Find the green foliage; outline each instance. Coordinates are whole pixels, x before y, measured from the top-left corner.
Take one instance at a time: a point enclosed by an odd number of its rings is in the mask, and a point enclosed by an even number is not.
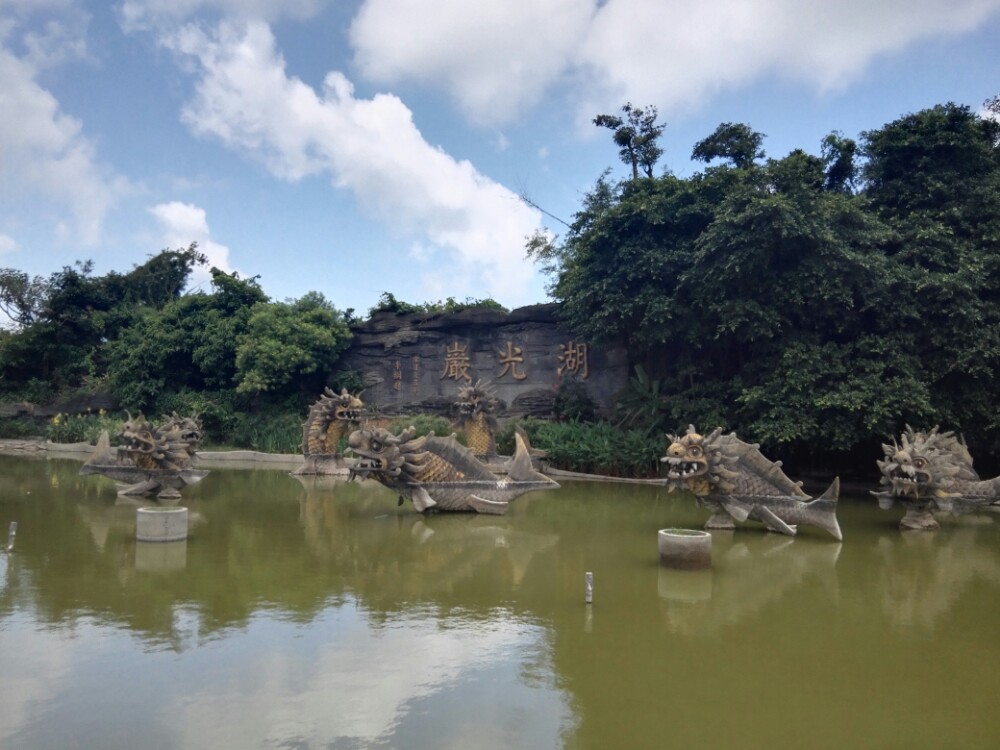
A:
[[[0,420],[0,439],[18,439],[38,437],[46,432],[46,426],[31,418],[5,418]]]
[[[236,447],[268,453],[287,454],[297,454],[301,453],[302,433],[302,416],[285,413],[266,413],[262,414],[238,413],[234,414],[225,437],[226,444]]]
[[[445,301],[429,302],[418,304],[409,303],[398,300],[390,292],[383,292],[380,296],[378,304],[369,310],[369,318],[381,312],[391,313],[396,315],[415,314],[428,314],[439,313],[452,314],[468,309],[486,309],[507,312],[507,309],[491,298],[478,299],[468,298],[463,302],[456,301],[454,297],[448,297]]]
[[[392,420],[386,428],[391,432],[397,435],[410,426],[415,427],[417,436],[432,434],[441,437],[455,436],[458,442],[465,444],[465,437],[462,433],[457,434],[453,424],[445,417],[427,414],[418,414],[414,415],[399,417]]]
[[[107,431],[112,441],[119,435],[124,421],[120,417],[109,415],[102,410],[98,413],[78,414],[59,414],[51,418],[47,426],[46,435],[47,439],[55,443],[77,443],[84,442],[95,445],[103,432]]]
[[[740,169],[748,168],[757,160],[766,157],[762,146],[765,135],[752,130],[746,123],[721,123],[714,133],[695,145],[692,154],[692,159],[707,162],[717,159],[725,159],[731,161],[733,167]]]
[[[513,435],[516,423],[524,428],[533,447],[546,452],[546,463],[555,468],[578,472],[630,478],[650,478],[658,475],[660,458],[665,450],[664,440],[642,430],[624,430],[605,422],[591,423],[567,422],[551,423],[538,420],[528,419],[521,422],[508,424],[497,437],[498,449],[502,454],[510,455],[514,449]]]
[[[554,411],[556,418],[562,421],[573,421],[588,422],[595,419],[597,408],[597,404],[591,396],[584,382],[576,378],[569,377],[560,382],[554,401]]]
[[[252,310],[245,333],[239,339],[236,352],[236,371],[237,391],[243,393],[286,392],[297,387],[306,387],[315,392],[348,344],[351,334],[344,319],[321,294],[312,293],[292,303],[257,303]]]
[[[616,398],[616,413],[619,425],[631,428],[648,431],[659,430],[665,432],[669,425],[666,411],[667,397],[662,380],[649,377],[644,365],[638,364],[634,366],[635,376],[631,378],[625,389]]]
[[[765,446],[840,452],[898,432],[906,422],[961,429],[970,441],[1000,456],[1000,421],[993,406],[1000,398],[1000,123],[978,117],[966,108],[950,104],[909,115],[863,135],[860,144],[834,133],[823,140],[821,158],[796,149],[783,158],[763,160],[762,136],[743,125],[724,124],[695,148],[694,158],[726,160],[684,180],[671,176],[609,185],[605,174],[597,181],[563,240],[540,234],[529,239],[528,252],[555,278],[550,288],[570,329],[594,342],[625,342],[634,363],[644,367],[619,398],[619,422],[642,429],[675,429],[690,422],[736,430]]]
[[[638,179],[640,167],[647,177],[652,178],[654,168],[663,152],[658,142],[666,126],[656,123],[658,112],[656,106],[638,107],[627,102],[622,108],[625,118],[605,114],[597,115],[593,121],[594,125],[612,130],[614,143],[618,146],[620,159],[632,168],[633,179]]]
[[[351,394],[356,395],[363,392],[366,386],[362,373],[355,370],[341,370],[334,373],[330,380],[330,386],[337,394],[346,389]]]

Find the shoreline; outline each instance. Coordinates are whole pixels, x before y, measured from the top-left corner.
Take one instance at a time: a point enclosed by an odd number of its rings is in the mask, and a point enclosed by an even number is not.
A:
[[[249,450],[231,450],[227,451],[200,451],[196,453],[199,467],[209,468],[258,469],[286,469],[292,472],[303,464],[304,458],[299,454],[275,454]],[[45,439],[0,439],[0,455],[31,456],[63,458],[85,461],[95,450],[95,446],[85,443],[54,443]],[[546,467],[543,473],[554,478],[583,481],[648,485],[665,485],[664,478],[626,478],[582,473]],[[864,493],[876,486],[850,482],[841,482],[841,489],[856,493]],[[819,481],[806,481],[803,488],[818,494],[827,486]]]

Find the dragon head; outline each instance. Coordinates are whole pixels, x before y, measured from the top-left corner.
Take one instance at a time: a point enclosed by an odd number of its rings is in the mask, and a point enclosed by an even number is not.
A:
[[[365,412],[365,406],[362,400],[357,396],[349,393],[343,388],[340,394],[336,394],[330,389],[326,387],[324,395],[319,398],[330,418],[339,421],[359,422]]]
[[[126,410],[127,418],[121,427],[120,436],[125,447],[135,450],[151,451],[155,445],[156,441],[153,432],[153,427],[141,412],[134,417]]]
[[[880,482],[893,497],[926,500],[947,496],[956,479],[979,479],[972,467],[972,458],[964,442],[955,436],[953,432],[940,433],[937,426],[928,432],[913,430],[908,424],[898,443],[894,438],[893,444],[883,444],[885,461],[876,461],[882,475]]]
[[[659,460],[667,465],[667,485],[669,490],[685,489],[700,497],[712,494],[727,494],[733,490],[736,473],[730,466],[737,459],[725,451],[726,445],[721,438],[721,427],[706,436],[699,434],[693,425],[689,425],[684,436],[668,435],[669,444],[665,456]]]
[[[164,415],[159,431],[162,437],[171,444],[183,444],[185,450],[190,456],[195,453],[202,438],[202,431],[196,414],[189,417],[180,417],[175,411],[169,416]]]
[[[490,415],[496,409],[497,401],[494,391],[480,380],[474,384],[461,387],[458,391],[458,399],[455,404],[462,418],[483,414]]]
[[[348,438],[348,448],[360,457],[353,461],[350,472],[352,478],[357,475],[377,475],[386,479],[405,482],[408,477],[412,477],[417,467],[411,460],[423,445],[424,438],[414,439],[416,429],[411,426],[397,436],[383,428],[366,428],[353,431]]]

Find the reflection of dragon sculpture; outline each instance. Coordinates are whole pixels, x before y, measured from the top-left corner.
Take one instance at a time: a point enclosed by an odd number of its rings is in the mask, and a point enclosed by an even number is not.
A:
[[[494,475],[467,449],[452,437],[441,438],[431,435],[415,437],[415,428],[409,427],[397,437],[383,428],[357,430],[349,436],[349,447],[360,457],[352,463],[351,476],[371,477],[399,494],[400,502],[408,498],[421,513],[430,509],[446,511],[473,511],[481,513],[502,514],[513,499],[529,491],[557,488],[558,484],[532,468],[527,437],[523,431],[517,430],[515,455],[506,463],[506,475]]]
[[[880,470],[882,491],[874,492],[881,508],[888,509],[897,501],[907,510],[899,526],[905,529],[925,530],[936,529],[940,525],[931,513],[936,510],[958,514],[971,512],[980,507],[1000,501],[1000,477],[982,481],[973,467],[973,460],[964,442],[952,432],[939,432],[937,426],[928,432],[916,431],[907,426],[898,443],[894,438],[893,445],[883,444],[886,460],[877,462]]]
[[[303,435],[301,449],[306,461],[293,473],[297,475],[346,473],[338,449],[341,439],[358,426],[365,413],[365,406],[360,397],[350,394],[344,388],[338,396],[330,388],[326,388],[324,393],[310,408],[306,421],[303,425]]]
[[[185,486],[200,481],[208,472],[191,469],[202,434],[196,417],[183,418],[174,413],[157,428],[141,415],[133,417],[129,413],[120,434],[123,444],[112,454],[108,432],[102,433],[93,456],[81,469],[80,474],[101,474],[126,485],[118,493],[122,495],[156,495],[161,499],[176,499],[180,497],[179,490]]]
[[[771,462],[760,453],[759,446],[743,442],[733,433],[724,436],[719,428],[706,436],[699,435],[692,425],[683,436],[668,436],[670,442],[666,456],[660,459],[668,466],[667,485],[669,490],[682,489],[690,491],[695,495],[699,504],[714,511],[706,525],[707,529],[733,529],[735,521],[755,520],[762,522],[771,530],[793,535],[800,524],[815,526],[826,531],[839,540],[843,538],[836,517],[840,481],[836,479],[822,496],[812,501],[801,488],[801,483],[790,480],[780,469],[780,462]]]
[[[494,392],[480,380],[473,385],[464,386],[459,389],[456,405],[459,413],[458,426],[464,432],[469,449],[478,457],[494,456],[497,452],[495,438],[495,434],[498,428],[497,420],[493,415],[497,402]]]

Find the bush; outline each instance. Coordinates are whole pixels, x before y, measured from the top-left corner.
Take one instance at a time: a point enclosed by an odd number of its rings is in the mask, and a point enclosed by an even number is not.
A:
[[[556,418],[561,421],[572,421],[589,422],[595,419],[597,407],[596,403],[590,395],[586,386],[581,380],[571,378],[562,381],[559,386],[554,401],[554,410]]]
[[[426,414],[418,414],[411,416],[399,417],[392,420],[386,428],[392,433],[398,435],[404,430],[411,426],[415,427],[417,436],[422,436],[431,433],[439,437],[447,437],[455,434],[456,440],[465,445],[465,436],[461,433],[456,434],[456,430],[454,426],[449,420],[442,416]]]
[[[234,446],[267,453],[294,454],[301,454],[302,430],[303,417],[288,413],[272,413],[270,414],[237,414],[233,416],[233,425],[224,441]]]
[[[113,442],[115,437],[121,432],[123,421],[120,417],[114,417],[105,413],[103,409],[95,414],[58,414],[49,421],[46,432],[47,439],[55,443],[74,443],[85,442],[95,446],[103,431],[107,431]]]
[[[36,437],[42,434],[46,431],[46,426],[35,420],[28,418],[7,418],[5,419],[0,419],[0,439],[19,439],[23,438]]]
[[[546,461],[556,469],[620,477],[641,478],[657,477],[659,473],[659,459],[665,449],[664,441],[656,438],[654,433],[642,430],[622,430],[606,422],[590,424],[575,422],[551,423],[538,420],[528,419],[518,423],[511,423],[498,436],[498,451],[509,456],[514,450],[513,434],[516,424],[520,425],[528,435],[532,447],[546,451]]]

